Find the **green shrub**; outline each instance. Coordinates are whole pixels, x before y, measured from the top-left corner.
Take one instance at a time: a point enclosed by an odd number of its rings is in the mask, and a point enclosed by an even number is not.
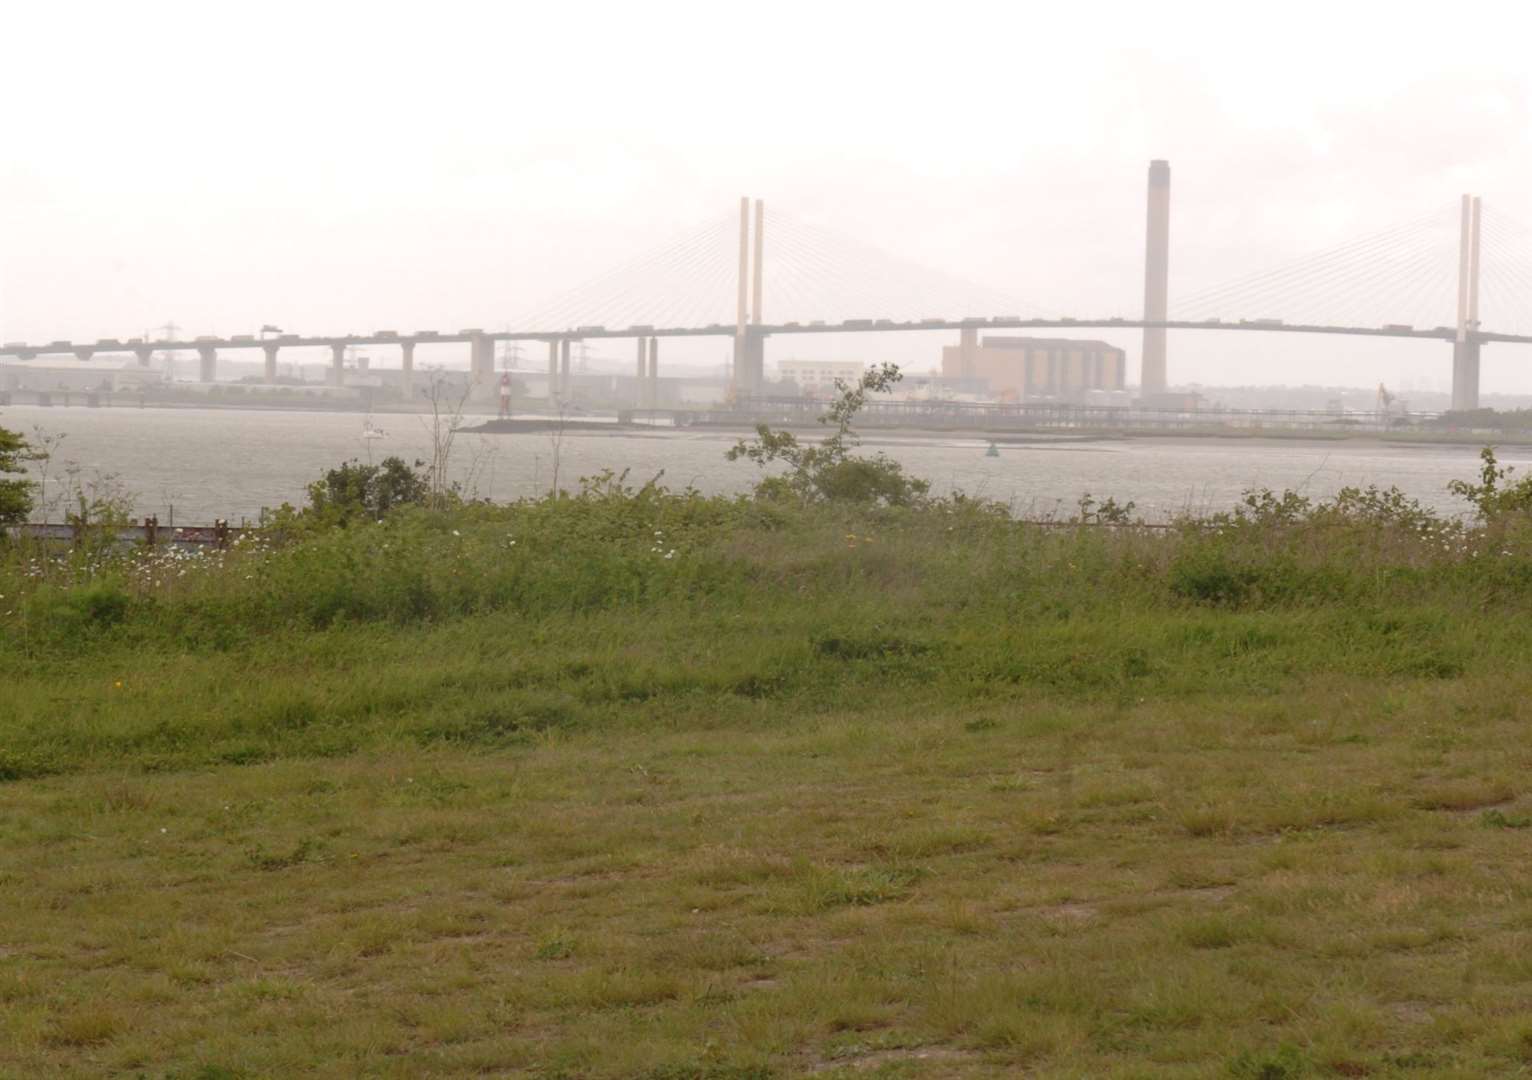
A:
[[[326,472],[322,478],[308,485],[309,507],[306,512],[325,526],[346,526],[358,520],[377,521],[399,507],[425,504],[429,495],[429,482],[421,470],[423,463],[417,461],[413,469],[397,456],[390,456],[377,465],[364,465],[354,460]]]
[[[0,427],[0,529],[26,520],[32,508],[35,489],[35,485],[29,480],[8,479],[7,474],[25,474],[24,463],[35,458],[26,440],[18,434]]]
[[[1259,581],[1259,572],[1253,567],[1237,565],[1227,552],[1216,550],[1193,550],[1177,558],[1171,565],[1169,584],[1172,592],[1191,601],[1212,606],[1234,607],[1242,605],[1252,594]]]
[[[867,458],[852,453],[860,441],[853,428],[854,416],[864,407],[868,394],[889,391],[902,377],[896,365],[886,363],[865,372],[854,387],[837,379],[839,395],[819,421],[834,425],[835,431],[815,445],[805,446],[791,433],[774,431],[764,424],[758,426],[755,441],[741,441],[727,452],[728,460],[748,459],[764,469],[780,462],[789,469],[785,474],[766,477],[756,485],[756,496],[767,500],[789,498],[801,500],[892,507],[916,505],[927,499],[929,482],[905,475],[901,465],[881,453]]]

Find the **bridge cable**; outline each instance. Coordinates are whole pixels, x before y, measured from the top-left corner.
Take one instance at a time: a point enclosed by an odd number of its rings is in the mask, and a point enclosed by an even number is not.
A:
[[[1351,240],[1316,254],[1304,255],[1273,268],[1192,293],[1182,302],[1190,304],[1229,293],[1249,292],[1262,285],[1281,287],[1291,280],[1308,278],[1317,268],[1351,265],[1357,256],[1372,254],[1410,240],[1435,224],[1441,216],[1439,210],[1393,228]]]
[[[993,289],[895,257],[886,252],[847,237],[832,230],[807,225],[779,212],[768,216],[776,234],[786,240],[790,252],[800,258],[805,274],[817,269],[830,279],[827,283],[867,307],[862,311],[837,312],[843,317],[892,316],[903,318],[931,315],[931,294],[944,294],[953,300],[964,296],[970,304],[981,296],[986,304],[1002,303],[1007,307],[1033,308]],[[924,303],[927,308],[917,311],[904,309],[910,303]],[[773,233],[768,229],[768,246]]]
[[[721,219],[710,222],[679,240],[643,255],[563,293],[551,303],[523,317],[522,322],[527,330],[556,330],[571,329],[580,314],[599,315],[601,307],[626,300],[636,288],[653,281],[656,276],[673,276],[677,268],[696,258],[699,253],[717,244],[728,219]]]
[[[1374,261],[1391,257],[1409,248],[1429,234],[1441,222],[1442,212],[1437,210],[1398,226],[1346,242],[1313,256],[1305,256],[1269,270],[1190,294],[1177,301],[1177,310],[1191,316],[1208,313],[1214,305],[1227,305],[1234,301],[1252,302],[1259,300],[1272,303],[1292,295],[1295,286],[1303,292],[1343,278],[1354,271],[1359,260]]]
[[[1409,234],[1376,241],[1349,249],[1342,260],[1334,256],[1324,260],[1312,260],[1289,268],[1279,280],[1274,277],[1264,281],[1249,281],[1243,286],[1237,284],[1189,298],[1181,303],[1182,308],[1195,311],[1199,304],[1209,306],[1215,301],[1224,304],[1237,303],[1248,308],[1250,315],[1257,316],[1253,305],[1262,304],[1275,308],[1293,309],[1292,305],[1308,302],[1314,297],[1328,294],[1337,283],[1356,277],[1358,259],[1365,259],[1370,266],[1386,265],[1413,247],[1426,234],[1412,230]],[[1279,313],[1262,311],[1261,316]]]

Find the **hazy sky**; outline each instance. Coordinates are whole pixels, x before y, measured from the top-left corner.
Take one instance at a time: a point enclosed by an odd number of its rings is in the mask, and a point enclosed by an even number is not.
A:
[[[502,325],[599,273],[727,213],[743,193],[906,258],[1062,309],[1132,315],[1141,309],[1144,173],[1152,156],[1173,162],[1172,298],[1448,205],[1463,191],[1532,224],[1532,159],[1526,17],[1509,4],[896,4],[768,3],[349,4],[11,4],[0,87],[0,336],[7,341],[130,336],[172,318],[190,333],[245,333],[268,321],[305,333]],[[1447,382],[1449,347],[1273,336],[1178,334],[1171,337],[1172,382]],[[866,356],[887,348],[920,369],[937,360],[940,338],[863,338],[773,343],[775,354]],[[1532,347],[1485,349],[1485,390],[1532,390]],[[704,362],[723,347],[710,344],[666,358]],[[1532,300],[1503,318],[1532,331]],[[1118,339],[1137,366],[1138,335]]]

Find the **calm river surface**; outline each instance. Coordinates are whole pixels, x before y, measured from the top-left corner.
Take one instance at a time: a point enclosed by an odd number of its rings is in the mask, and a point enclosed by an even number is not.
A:
[[[1019,513],[1042,513],[1073,505],[1082,494],[1136,501],[1139,512],[1153,520],[1188,508],[1200,511],[1228,508],[1249,487],[1294,488],[1319,498],[1347,485],[1393,485],[1443,511],[1460,513],[1465,507],[1445,491],[1449,479],[1475,477],[1477,449],[1469,446],[1406,446],[1285,440],[1145,439],[1062,441],[1042,437],[1001,445],[1000,457],[986,457],[987,440],[963,436],[873,434],[863,446],[885,452],[943,492],[954,488],[1010,502]],[[63,436],[56,459],[77,464],[82,477],[111,473],[134,496],[136,511],[188,523],[255,518],[263,506],[302,503],[305,484],[341,461],[396,454],[410,461],[429,457],[430,436],[424,418],[408,415],[376,416],[385,438],[362,440],[363,418],[357,413],[14,406],[0,410],[0,424],[32,437],[37,429]],[[757,475],[753,466],[723,460],[736,435],[717,431],[631,433],[569,430],[557,452],[549,434],[459,435],[453,453],[454,473],[482,496],[504,501],[548,490],[557,456],[562,487],[575,487],[578,478],[610,467],[641,483],[664,469],[663,484],[715,493],[744,491]],[[1528,448],[1507,448],[1501,459],[1525,470],[1532,459]]]

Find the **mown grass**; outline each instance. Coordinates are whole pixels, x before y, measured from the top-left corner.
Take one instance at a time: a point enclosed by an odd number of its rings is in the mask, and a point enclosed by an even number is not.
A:
[[[1289,519],[1273,512],[1182,531],[1025,527],[963,502],[898,512],[810,509],[649,494],[416,514],[204,560],[80,555],[67,567],[23,551],[0,564],[0,1074],[218,1076],[488,1074],[659,1078],[824,1075],[1500,1076],[1532,1070],[1532,880],[1526,869],[1531,547],[1515,526],[1469,530],[1383,512]]]

